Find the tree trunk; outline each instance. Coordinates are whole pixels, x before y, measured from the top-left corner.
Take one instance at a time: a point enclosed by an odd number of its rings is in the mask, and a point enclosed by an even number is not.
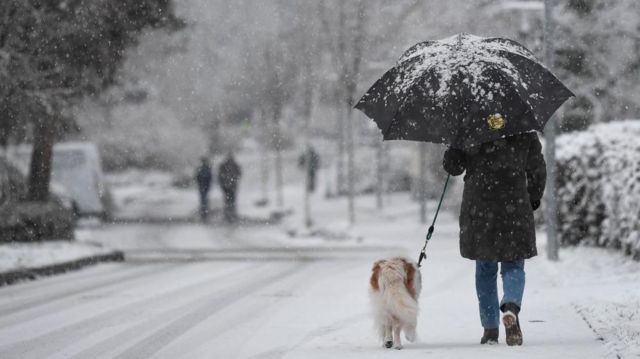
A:
[[[345,110],[343,101],[346,101],[346,92],[345,88],[340,86],[336,88],[336,96],[339,120],[338,133],[338,148],[337,189],[338,195],[344,194],[345,188],[345,168],[344,159],[346,143],[345,132],[346,122],[350,114],[349,110]],[[336,47],[336,63],[337,67],[340,71],[341,79],[346,80],[348,75],[347,60],[347,38],[350,33],[347,28],[347,16],[344,1],[338,1],[338,37]]]
[[[377,149],[376,160],[376,206],[379,211],[383,209],[384,181],[384,143],[381,138],[376,144]]]
[[[260,112],[260,125],[262,128],[261,134],[262,138],[260,139],[261,147],[260,161],[261,185],[261,193],[262,195],[261,202],[268,203],[268,193],[269,171],[269,153],[267,144],[269,140],[268,136],[269,132],[267,114],[263,108]]]
[[[280,110],[275,110],[273,116],[274,123],[275,149],[275,167],[276,197],[276,203],[279,208],[284,208],[283,182],[282,154],[281,144],[282,140],[281,136],[280,119]]]
[[[313,96],[313,92],[312,81],[307,80],[305,88],[305,98],[304,103],[305,107],[304,112],[304,119],[305,123],[304,130],[304,137],[305,147],[303,156],[305,156],[305,164],[304,169],[305,173],[304,190],[304,218],[305,226],[309,228],[314,223],[311,217],[310,188],[311,180],[309,174],[316,169],[312,169],[313,161],[310,151],[311,147],[310,138],[310,128],[312,116]],[[310,66],[308,64],[309,72],[311,71]]]
[[[348,201],[349,223],[354,225],[355,221],[355,170],[354,135],[353,120],[354,122],[353,110],[349,104],[347,121],[346,126],[347,130],[346,137],[347,161],[348,177],[347,181],[348,189]]]
[[[343,108],[342,103],[338,103],[338,109],[337,113],[338,117],[337,150],[337,167],[336,190],[336,195],[341,195],[345,193],[345,170],[344,166],[345,144],[345,119],[346,115]]]
[[[390,206],[392,203],[392,187],[389,179],[390,163],[390,153],[389,146],[383,142],[383,146],[382,157],[383,168],[386,172],[383,174],[384,186],[384,193],[383,200],[386,206]]]
[[[355,36],[352,43],[353,48],[352,56],[344,68],[345,72],[344,74],[347,105],[347,129],[346,134],[348,176],[348,193],[349,223],[355,224],[355,170],[354,119],[354,111],[355,95],[362,62],[362,55],[364,50],[365,34],[365,23],[367,18],[365,1],[359,1],[357,5],[357,15],[355,29],[354,28]]]
[[[426,162],[427,158],[426,154],[427,150],[427,143],[421,142],[418,147],[419,173],[419,193],[418,193],[420,205],[420,220],[422,224],[427,222],[426,214],[427,206],[426,183]]]
[[[49,197],[49,187],[51,174],[53,155],[53,149],[55,132],[55,128],[51,120],[44,120],[36,129],[31,159],[29,178],[29,189],[28,198],[32,201],[47,201]]]

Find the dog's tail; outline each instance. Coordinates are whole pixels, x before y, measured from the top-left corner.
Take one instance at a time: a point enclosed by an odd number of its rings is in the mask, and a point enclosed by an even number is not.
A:
[[[381,276],[380,281],[381,298],[385,308],[388,308],[390,314],[398,319],[400,322],[410,324],[415,323],[418,312],[418,303],[410,293],[402,281],[392,280],[386,276]]]
[[[396,268],[395,266],[381,267],[381,272],[378,278],[378,283],[380,294],[380,299],[383,305],[387,310],[389,315],[395,318],[402,323],[410,323],[415,322],[418,311],[418,304],[411,292],[413,284],[409,285],[409,278],[406,277],[405,268]]]

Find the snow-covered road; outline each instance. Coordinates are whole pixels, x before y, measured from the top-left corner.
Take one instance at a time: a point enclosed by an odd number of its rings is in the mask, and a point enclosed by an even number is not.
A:
[[[168,226],[128,225],[108,227],[102,230],[103,239],[127,250],[128,261],[120,264],[105,264],[77,272],[0,289],[0,358],[299,358],[378,358],[396,356],[411,358],[483,358],[510,357],[535,358],[602,358],[607,356],[596,335],[576,312],[570,293],[542,258],[527,263],[528,283],[522,318],[526,344],[518,349],[504,345],[484,347],[477,344],[480,335],[473,282],[473,263],[459,258],[453,215],[445,215],[436,240],[430,246],[431,255],[422,269],[424,281],[418,343],[406,345],[402,352],[382,349],[374,337],[367,298],[367,282],[372,261],[385,255],[398,254],[415,255],[413,248],[401,239],[391,247],[378,243],[311,245],[298,245],[275,240],[275,228],[222,228],[190,224]]]

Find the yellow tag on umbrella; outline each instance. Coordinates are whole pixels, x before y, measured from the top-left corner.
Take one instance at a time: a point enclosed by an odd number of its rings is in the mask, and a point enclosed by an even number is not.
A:
[[[488,121],[489,127],[493,130],[498,130],[503,129],[505,125],[505,121],[501,114],[493,114],[488,117]]]

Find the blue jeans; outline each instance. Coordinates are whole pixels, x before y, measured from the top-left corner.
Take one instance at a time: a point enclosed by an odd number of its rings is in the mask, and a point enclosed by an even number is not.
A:
[[[500,271],[502,278],[504,295],[500,303],[498,298],[497,283],[498,262],[494,261],[476,260],[476,290],[478,298],[481,323],[484,328],[489,329],[499,327],[500,313],[500,307],[506,303],[512,303],[521,308],[525,282],[524,260],[508,262],[500,262],[501,266]]]

